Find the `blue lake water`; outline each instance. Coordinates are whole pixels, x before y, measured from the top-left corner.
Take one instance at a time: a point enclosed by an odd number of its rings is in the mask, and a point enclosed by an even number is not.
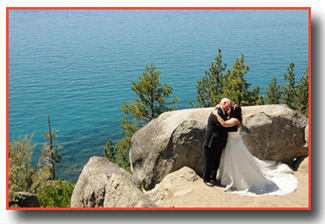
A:
[[[254,87],[259,86],[263,95],[264,89],[276,76],[280,83],[290,62],[294,62],[296,66],[296,80],[302,75],[308,66],[308,10],[302,10],[9,10],[9,141],[20,136],[34,133],[33,143],[47,142],[42,135],[48,131],[47,116],[51,116],[52,129],[61,131],[55,141],[65,147],[61,151],[64,160],[56,166],[58,177],[72,181],[76,181],[85,163],[94,155],[103,156],[103,149],[109,137],[115,142],[121,139],[119,118],[125,115],[119,111],[123,100],[128,101],[129,97],[136,97],[130,88],[132,80],[136,80],[152,61],[161,72],[160,80],[174,87],[172,97],[179,96],[178,109],[190,108],[188,101],[196,99],[196,82],[201,79],[218,53],[218,48],[222,48],[223,60],[230,68],[241,53],[245,53],[245,61],[251,68],[245,78]]]

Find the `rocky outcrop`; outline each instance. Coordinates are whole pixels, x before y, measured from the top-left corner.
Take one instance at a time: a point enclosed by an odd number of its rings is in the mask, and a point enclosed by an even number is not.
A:
[[[186,197],[186,195],[192,192],[194,188],[190,185],[193,185],[195,181],[199,180],[201,178],[195,173],[196,172],[188,167],[183,167],[181,169],[167,175],[160,183],[155,186],[155,188],[149,191],[145,192],[146,195],[159,206],[161,206],[164,201],[172,198],[179,197]]]
[[[179,169],[184,166],[192,167],[198,174],[202,174],[203,158],[203,151],[204,153],[203,143],[205,128],[208,116],[213,109],[211,108],[205,108],[201,109],[189,109],[163,113],[158,117],[136,132],[132,139],[130,154],[130,161],[133,174],[137,180],[141,182],[146,189],[151,189],[165,177],[169,173]]]
[[[17,202],[13,202],[9,203],[9,206],[18,205],[16,206],[23,207],[40,207],[40,204],[37,195],[27,192],[16,192],[18,201]]]
[[[203,141],[208,117],[214,108],[200,108],[198,109],[190,109],[168,112],[164,113],[136,132],[132,140],[130,155],[131,169],[136,180],[142,183],[146,190],[152,189],[158,183],[168,174],[181,168],[187,166],[194,170],[197,174],[202,175],[204,150]],[[295,157],[302,154],[306,154],[308,147],[306,143],[308,132],[308,120],[285,105],[265,105],[261,106],[243,107],[243,127],[241,130],[244,142],[253,155],[261,159],[281,161],[287,163],[291,163]]]
[[[308,153],[308,119],[292,110],[286,105],[268,105],[264,106],[255,106],[245,107],[244,114],[243,128],[240,130],[245,144],[252,154],[261,159],[266,160],[270,160],[281,161],[290,165],[296,157]]]
[[[155,203],[145,196],[139,188],[139,186],[130,174],[115,164],[102,157],[92,157],[86,165],[80,175],[72,195],[71,202],[71,207],[156,207]]]

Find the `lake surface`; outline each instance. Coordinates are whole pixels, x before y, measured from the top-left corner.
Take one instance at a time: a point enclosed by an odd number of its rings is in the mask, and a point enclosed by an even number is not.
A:
[[[125,115],[119,111],[123,101],[136,96],[130,89],[132,80],[137,80],[150,62],[154,63],[161,72],[160,79],[174,88],[171,98],[179,96],[178,109],[190,108],[188,101],[196,101],[196,82],[204,76],[204,71],[208,70],[218,53],[218,48],[222,48],[223,60],[230,68],[241,53],[245,53],[245,61],[251,68],[244,78],[254,87],[259,86],[263,95],[265,89],[275,76],[280,83],[290,62],[294,62],[296,66],[296,81],[303,74],[308,66],[308,10],[302,10],[9,10],[9,140],[34,133],[33,144],[39,143],[34,154],[36,161],[41,142],[46,142],[42,135],[48,131],[47,116],[51,116],[52,130],[60,130],[59,137],[54,141],[65,147],[60,152],[63,156],[62,162],[57,165],[57,176],[66,180],[76,181],[84,165],[92,155],[103,156],[103,150],[109,137],[115,143],[124,136],[120,135],[119,119]]]

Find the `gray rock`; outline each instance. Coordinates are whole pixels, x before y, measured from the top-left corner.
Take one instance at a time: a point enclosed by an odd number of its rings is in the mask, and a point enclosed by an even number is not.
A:
[[[27,192],[15,192],[18,194],[19,198],[18,197],[18,202],[15,202],[9,205],[11,206],[15,204],[19,206],[20,207],[40,207],[39,201],[37,195]]]
[[[179,169],[184,166],[190,167],[200,174],[202,173],[204,147],[203,142],[207,118],[210,113],[213,109],[208,108],[190,109],[168,112],[162,114],[158,117],[136,132],[132,139],[130,154],[131,169],[135,178],[142,183],[145,189],[151,189],[169,173]]]
[[[243,138],[245,144],[252,154],[260,159],[269,160],[281,161],[290,165],[297,156],[306,155],[308,152],[308,136],[308,119],[302,115],[292,110],[286,105],[265,105],[263,106],[255,106],[245,107],[244,112],[243,127],[240,132]]]
[[[179,125],[172,134],[171,139],[171,144],[170,144],[173,154],[173,167],[170,172],[180,169],[186,165],[197,171],[198,175],[202,175],[201,169],[203,165],[204,155],[203,153],[204,149],[202,142],[204,141],[204,136],[206,125],[200,122],[193,120],[185,120]]]
[[[86,165],[80,175],[72,195],[71,202],[71,207],[155,207],[155,204],[151,200],[147,198],[139,188],[139,185],[133,179],[132,175],[115,164],[102,157],[92,157]]]
[[[201,175],[203,171],[203,160],[204,150],[203,141],[208,117],[214,108],[197,108],[167,112],[162,114],[158,117],[136,132],[132,139],[130,154],[131,169],[135,178],[142,183],[146,190],[150,190],[168,174],[185,166],[187,166],[194,170],[197,174]],[[265,105],[257,106],[243,107],[243,125],[241,132],[244,142],[253,155],[261,159],[281,161],[287,163],[291,163],[299,154],[308,152],[308,142],[306,146],[306,141],[308,133],[308,119],[292,110],[286,105]]]
[[[185,197],[193,191],[193,187],[192,184],[200,178],[196,173],[196,172],[188,167],[184,167],[176,171],[165,176],[162,181],[149,191],[145,192],[145,194],[159,206],[163,204],[165,200],[171,199],[175,197]]]

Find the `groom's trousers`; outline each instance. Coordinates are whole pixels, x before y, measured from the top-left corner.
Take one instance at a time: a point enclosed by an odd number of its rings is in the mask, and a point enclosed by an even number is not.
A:
[[[210,181],[211,177],[212,179],[216,179],[216,176],[217,172],[220,162],[222,151],[224,147],[221,145],[219,145],[215,148],[210,148],[206,146],[205,147],[205,153],[203,175],[203,179],[206,181]]]

